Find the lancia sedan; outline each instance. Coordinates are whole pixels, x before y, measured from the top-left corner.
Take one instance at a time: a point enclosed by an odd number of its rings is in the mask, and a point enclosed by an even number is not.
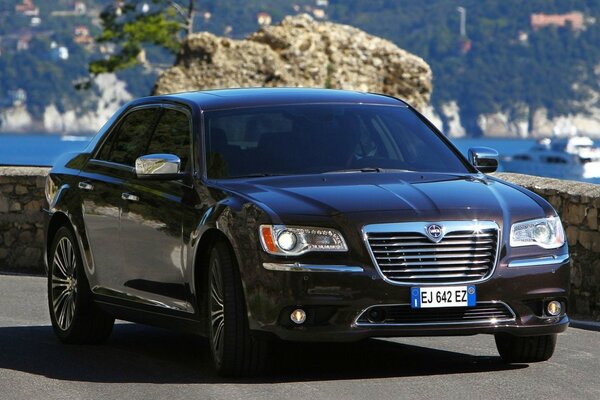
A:
[[[508,363],[545,361],[552,356],[558,334],[568,327],[569,254],[561,222],[555,210],[540,196],[490,175],[498,166],[498,153],[486,148],[472,148],[466,158],[421,114],[401,100],[384,95],[321,89],[228,89],[148,97],[129,102],[109,120],[83,153],[65,155],[50,172],[46,184],[46,231],[49,311],[55,334],[65,343],[98,343],[109,337],[115,318],[187,331],[208,337],[215,368],[222,375],[241,376],[259,373],[269,364],[267,348],[275,341],[348,342],[374,337],[493,334],[500,357]]]

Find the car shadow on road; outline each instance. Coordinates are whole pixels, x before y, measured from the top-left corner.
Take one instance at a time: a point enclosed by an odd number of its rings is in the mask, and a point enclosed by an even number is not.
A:
[[[93,382],[120,383],[214,383],[234,381],[218,377],[212,370],[208,342],[198,337],[135,324],[117,324],[111,337],[106,344],[96,346],[84,345],[63,345],[56,339],[50,326],[0,327],[0,369],[14,370],[61,380]],[[260,378],[244,379],[243,383],[258,383],[356,379],[437,375],[464,373],[475,373],[525,368],[527,365],[509,365],[502,362],[499,357],[478,356],[400,343],[393,341],[372,339],[357,343],[347,344],[291,344],[279,343],[274,346],[270,372]]]

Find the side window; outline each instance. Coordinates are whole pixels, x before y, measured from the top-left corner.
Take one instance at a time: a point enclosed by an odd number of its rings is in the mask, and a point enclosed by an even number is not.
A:
[[[148,142],[153,127],[160,110],[159,108],[148,108],[135,111],[128,114],[112,136],[103,146],[99,153],[98,158],[107,161],[133,166],[136,158],[140,156],[144,151]]]
[[[147,154],[173,154],[178,156],[181,160],[181,169],[183,172],[187,168],[190,155],[190,124],[188,116],[185,113],[171,109],[165,109],[160,120],[157,125],[148,147]]]

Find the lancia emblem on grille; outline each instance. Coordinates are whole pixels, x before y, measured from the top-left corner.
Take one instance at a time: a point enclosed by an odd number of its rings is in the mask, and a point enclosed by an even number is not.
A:
[[[443,238],[444,233],[443,228],[441,225],[435,224],[430,224],[425,227],[425,232],[427,236],[431,241],[436,243],[440,242]]]

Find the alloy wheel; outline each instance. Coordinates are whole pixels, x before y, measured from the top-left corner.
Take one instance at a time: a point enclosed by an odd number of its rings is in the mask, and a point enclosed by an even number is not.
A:
[[[73,245],[68,237],[62,237],[55,249],[51,270],[52,277],[51,284],[52,308],[54,316],[59,328],[64,331],[68,330],[72,324],[76,309],[77,291],[77,259]]]
[[[220,364],[222,360],[224,341],[225,313],[224,300],[223,292],[224,294],[221,266],[218,257],[215,257],[212,262],[211,269],[210,292],[210,316],[211,320],[210,324],[211,332],[211,344],[216,363]]]

